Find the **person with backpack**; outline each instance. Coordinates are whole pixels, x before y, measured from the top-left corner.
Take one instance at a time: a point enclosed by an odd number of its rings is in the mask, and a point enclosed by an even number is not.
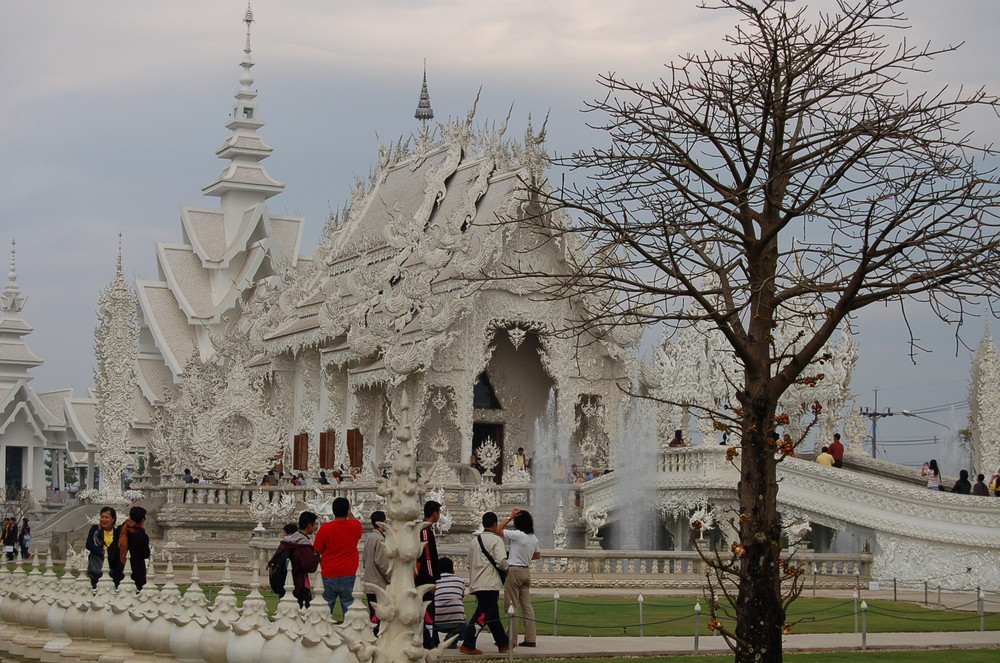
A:
[[[293,595],[298,601],[300,608],[310,606],[312,596],[309,575],[317,570],[321,558],[312,545],[311,536],[317,528],[318,515],[309,511],[303,511],[299,516],[297,529],[283,537],[276,551],[267,564],[271,589],[281,598],[285,593],[285,586],[288,566],[290,562],[294,587]]]

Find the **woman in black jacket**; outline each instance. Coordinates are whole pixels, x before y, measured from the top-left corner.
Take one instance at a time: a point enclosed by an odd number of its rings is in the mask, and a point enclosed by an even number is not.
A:
[[[91,527],[86,540],[86,548],[89,552],[87,573],[91,580],[91,584],[95,589],[102,574],[102,570],[106,551],[110,550],[111,554],[108,558],[109,574],[116,587],[124,576],[123,567],[118,558],[118,532],[115,528],[117,516],[115,509],[109,506],[103,506],[100,511],[99,522]]]

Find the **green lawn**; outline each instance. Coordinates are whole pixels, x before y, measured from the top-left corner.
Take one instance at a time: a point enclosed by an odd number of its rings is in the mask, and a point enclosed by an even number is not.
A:
[[[1000,655],[997,649],[962,650],[950,649],[946,651],[938,650],[913,650],[901,651],[837,652],[802,654],[784,654],[783,660],[793,663],[938,663],[944,659],[951,663],[994,663]],[[717,661],[721,663],[734,660],[732,655],[701,656],[653,657],[640,659],[645,663],[704,663],[708,661]],[[561,661],[568,663],[635,663],[636,658],[609,658],[591,659],[575,658],[573,659],[547,659],[553,663]]]
[[[638,604],[633,600],[599,597],[562,598],[558,604],[559,636],[639,636]],[[908,603],[885,601],[868,601],[869,609],[867,623],[869,632],[914,632],[979,630],[979,616],[976,612],[943,611]],[[793,626],[792,633],[829,633],[854,631],[853,601],[801,598],[792,604],[788,621],[802,620]],[[669,597],[645,600],[643,634],[647,636],[687,636],[693,634],[695,623],[693,609],[696,599],[689,597]],[[533,601],[540,635],[552,635],[553,599],[539,597]],[[984,622],[985,630],[1000,630],[1000,614],[986,614]],[[707,609],[702,598],[701,635],[709,635]],[[277,600],[271,592],[263,592],[272,613]],[[476,601],[469,597],[466,601],[466,614],[471,617]],[[334,619],[341,620],[339,604]],[[237,591],[241,601],[246,591]],[[323,600],[317,593],[316,600]]]
[[[559,635],[639,636],[639,612],[637,603],[633,600],[591,597],[562,598],[558,604]],[[979,630],[979,615],[974,613],[928,609],[914,604],[883,601],[868,601],[868,632],[907,632]],[[854,632],[853,602],[827,599],[799,599],[791,606],[788,622],[800,621],[792,627],[794,633]],[[647,599],[644,605],[644,636],[692,635],[694,630],[693,597]],[[533,600],[540,634],[551,634],[554,602],[550,599]],[[1000,630],[1000,614],[987,614],[984,627],[988,630]],[[702,600],[701,634],[709,634],[707,607]]]

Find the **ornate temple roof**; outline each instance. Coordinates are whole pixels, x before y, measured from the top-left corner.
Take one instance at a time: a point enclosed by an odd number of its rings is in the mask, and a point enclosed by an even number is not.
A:
[[[270,215],[266,201],[284,188],[267,174],[260,162],[273,152],[256,132],[263,126],[250,73],[253,63],[250,53],[250,25],[253,21],[252,12],[246,11],[247,34],[235,106],[226,127],[232,132],[215,154],[229,161],[218,178],[203,190],[205,194],[220,197],[219,209],[186,206],[181,209],[181,243],[157,243],[158,280],[136,282],[144,333],[137,373],[144,400],[154,402],[162,398],[166,375],[175,381],[194,352],[206,360],[214,355],[213,339],[223,336],[228,325],[236,324],[241,315],[240,301],[246,291],[273,273],[275,262],[294,268],[298,263],[305,219]]]
[[[412,150],[401,143],[381,149],[381,161],[366,185],[355,192],[348,213],[328,225],[312,266],[283,274],[280,284],[257,291],[250,307],[257,335],[271,356],[314,346],[340,364],[350,360],[359,364],[350,368],[351,382],[393,381],[408,373],[430,365],[435,352],[457,341],[458,322],[471,313],[495,308],[514,321],[526,315],[535,329],[545,320],[562,319],[573,302],[532,302],[519,295],[504,301],[504,293],[529,287],[526,283],[490,282],[487,276],[504,258],[525,247],[532,232],[517,233],[517,224],[527,217],[522,183],[539,178],[547,159],[541,148],[541,137],[529,128],[522,144],[504,138],[505,129],[474,131],[471,111],[464,121],[452,121],[440,127],[441,139],[434,141],[422,130]],[[543,242],[526,259],[540,263],[562,260],[566,248]]]

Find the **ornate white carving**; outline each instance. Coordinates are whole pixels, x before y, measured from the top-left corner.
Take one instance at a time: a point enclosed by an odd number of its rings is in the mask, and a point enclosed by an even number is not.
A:
[[[844,426],[844,435],[847,441],[845,448],[846,452],[854,454],[863,452],[863,443],[868,435],[868,428],[865,419],[861,416],[859,408],[856,403],[852,406],[850,415]]]
[[[973,467],[987,476],[1000,472],[1000,411],[1000,361],[995,344],[988,332],[984,336],[972,360],[968,401],[970,409],[969,417],[973,456]]]
[[[448,450],[449,447],[447,437],[439,430],[435,435],[430,438],[429,445],[430,449],[436,453],[435,461],[428,474],[428,483],[437,486],[455,484],[460,484],[460,478],[457,471],[445,460],[444,455]]]
[[[531,484],[532,480],[531,473],[526,469],[521,467],[521,465],[518,461],[515,450],[508,450],[503,477],[504,484],[519,485],[524,485]]]
[[[608,513],[606,509],[594,507],[588,507],[584,512],[583,516],[589,537],[592,541],[598,539],[598,530],[608,522]]]
[[[678,330],[672,340],[666,337],[656,354],[656,362],[661,374],[653,393],[668,403],[665,420],[661,420],[661,432],[667,436],[672,427],[687,430],[689,413],[699,417],[698,429],[704,444],[715,444],[716,422],[724,426],[724,421],[714,413],[726,414],[735,402],[736,385],[742,384],[742,368],[722,334],[706,317],[700,305],[695,303],[689,308],[693,323]],[[830,439],[838,424],[841,410],[852,397],[849,386],[853,370],[858,360],[858,353],[849,329],[844,329],[839,343],[828,342],[820,352],[817,361],[803,372],[802,377],[811,379],[792,384],[782,397],[779,408],[789,414],[792,422],[785,430],[795,439],[802,432],[803,420],[811,415],[811,405],[817,401],[823,406],[817,443]],[[791,355],[812,336],[822,315],[821,303],[818,298],[803,298],[786,304],[779,314],[780,323],[774,333],[776,349],[786,355]],[[717,290],[718,276],[710,272],[703,280],[703,290]],[[734,431],[730,431],[729,444],[735,443]],[[773,370],[781,370],[780,363]]]
[[[716,517],[713,509],[706,502],[698,506],[688,519],[692,530],[697,530],[699,540],[703,539],[705,531],[713,528],[716,523]]]
[[[446,494],[444,489],[439,486],[427,492],[427,499],[437,501],[441,506],[439,521],[434,525],[436,532],[445,536],[450,530],[454,520],[447,506]]]
[[[567,542],[567,529],[565,521],[563,500],[560,499],[558,510],[553,532],[553,545],[554,549],[565,549]]]
[[[494,472],[500,461],[500,450],[497,445],[491,438],[487,437],[481,444],[477,451],[479,464],[483,467],[483,473],[484,479],[488,477],[493,478]]]
[[[95,350],[98,366],[95,377],[95,390],[98,402],[96,416],[98,429],[97,442],[101,481],[98,499],[104,503],[127,504],[123,491],[122,480],[126,466],[129,428],[132,424],[132,399],[136,390],[135,364],[139,331],[137,316],[137,299],[132,289],[123,279],[121,257],[119,250],[114,279],[101,295],[99,301],[98,325],[95,331]]]
[[[332,503],[336,496],[325,494],[321,488],[313,486],[314,498],[304,500],[307,510],[314,512],[324,520],[332,518]]]
[[[258,521],[255,531],[263,531],[263,522],[266,518],[273,526],[275,519],[284,519],[290,516],[295,510],[295,498],[290,494],[258,489],[252,496],[247,508],[252,518]]]
[[[496,489],[491,487],[493,485],[484,481],[475,490],[467,492],[465,498],[465,505],[472,514],[482,514],[489,511],[496,511],[500,504],[500,499],[499,494]]]
[[[262,377],[251,377],[246,365],[251,353],[243,340],[232,336],[229,343],[220,344],[226,347],[226,364],[219,367],[212,381],[209,400],[201,407],[202,411],[192,423],[191,450],[199,460],[199,465],[210,475],[230,483],[255,483],[271,466],[276,455],[281,453],[286,429],[283,421],[268,407]]]

